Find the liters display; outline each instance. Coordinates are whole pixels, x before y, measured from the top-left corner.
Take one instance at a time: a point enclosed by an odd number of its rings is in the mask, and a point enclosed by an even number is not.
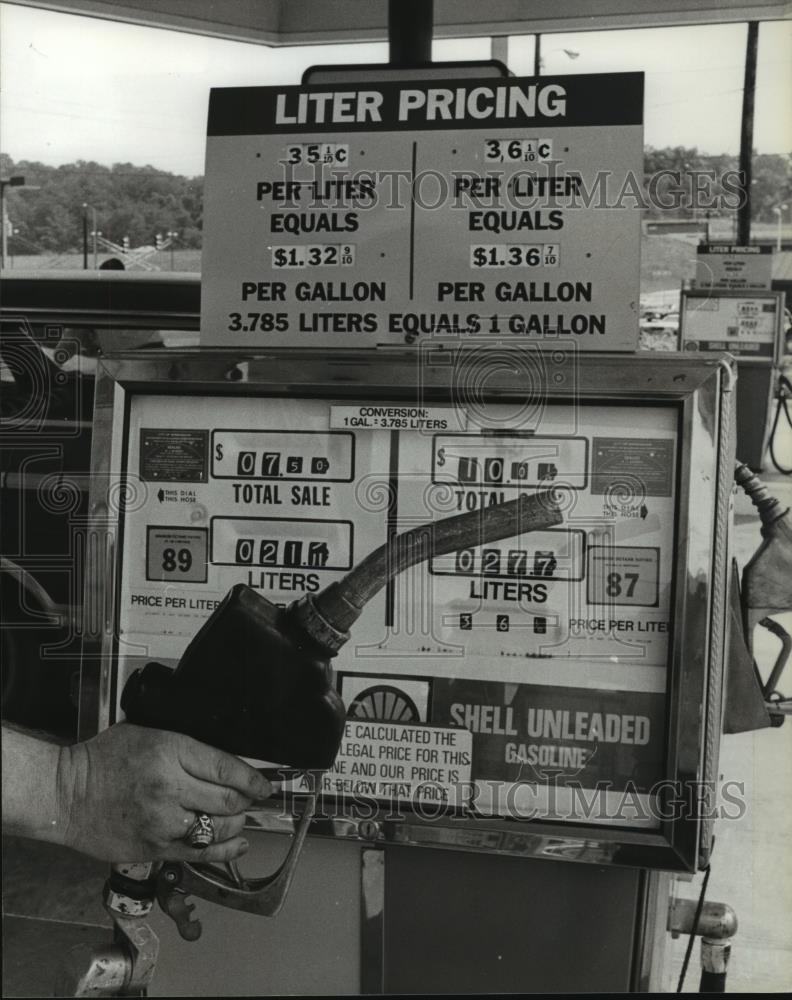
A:
[[[323,86],[226,88],[211,91],[206,164],[201,344],[219,346],[238,345],[359,348],[381,344],[402,345],[428,338],[486,335],[596,350],[630,350],[636,348],[640,237],[640,211],[643,75],[635,73],[529,78],[336,84]]]

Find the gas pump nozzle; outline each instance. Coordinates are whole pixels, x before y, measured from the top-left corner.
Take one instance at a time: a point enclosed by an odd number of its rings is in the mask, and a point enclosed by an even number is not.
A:
[[[181,732],[229,752],[306,771],[311,788],[287,860],[275,874],[264,879],[245,880],[209,866],[167,864],[159,874],[163,890],[200,896],[222,905],[273,916],[283,903],[321,784],[320,772],[332,766],[344,733],[345,706],[331,685],[332,671],[329,661],[349,638],[349,629],[368,601],[400,572],[431,557],[560,524],[559,492],[550,490],[426,524],[393,537],[335,583],[316,595],[308,595],[283,609],[243,583],[234,587],[192,640],[174,671],[159,663],[148,664],[129,678],[120,701],[129,722]]]
[[[784,715],[792,713],[792,703],[780,695],[777,686],[792,649],[792,640],[780,623],[769,616],[792,611],[792,509],[783,506],[767,489],[745,464],[736,463],[735,480],[749,496],[761,519],[762,543],[744,568],[742,576],[741,597],[744,633],[747,646],[751,650],[754,627],[759,624],[781,639],[781,650],[768,678],[762,686],[762,693],[774,724],[781,725]]]
[[[307,595],[284,609],[246,585],[235,585],[192,640],[175,670],[153,662],[129,677],[120,703],[129,722],[181,732],[234,754],[307,770],[324,770],[332,765],[342,738],[345,716],[343,704],[331,686],[332,672],[329,661],[349,638],[349,629],[368,601],[398,573],[428,558],[559,524],[562,519],[554,493],[544,492],[423,525],[392,537],[345,576],[316,595]]]

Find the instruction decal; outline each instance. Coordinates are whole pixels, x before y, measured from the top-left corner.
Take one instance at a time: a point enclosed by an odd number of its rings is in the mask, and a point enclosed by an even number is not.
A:
[[[203,430],[145,428],[140,431],[140,476],[142,480],[152,482],[177,482],[200,483],[206,482],[207,476],[208,432]]]
[[[334,765],[323,777],[322,789],[325,793],[408,802],[429,801],[458,803],[457,799],[461,790],[469,788],[470,778],[472,736],[469,732],[426,725],[411,725],[350,719],[346,725],[344,738]]]
[[[671,495],[673,468],[673,442],[661,439],[600,438],[596,436],[593,440],[591,490],[593,494],[614,494],[617,499],[640,498],[653,496],[666,497]]]

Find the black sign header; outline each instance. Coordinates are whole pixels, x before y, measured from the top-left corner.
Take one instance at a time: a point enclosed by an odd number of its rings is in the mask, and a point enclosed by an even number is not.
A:
[[[643,72],[542,77],[412,81],[348,85],[224,88],[210,91],[208,136],[363,132],[441,129],[598,126],[641,125],[643,120]]]

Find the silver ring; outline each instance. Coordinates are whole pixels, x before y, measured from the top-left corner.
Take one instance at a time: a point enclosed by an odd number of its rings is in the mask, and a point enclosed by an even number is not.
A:
[[[205,847],[213,843],[215,838],[215,832],[214,823],[211,817],[205,813],[196,813],[194,821],[184,838],[191,847]]]

